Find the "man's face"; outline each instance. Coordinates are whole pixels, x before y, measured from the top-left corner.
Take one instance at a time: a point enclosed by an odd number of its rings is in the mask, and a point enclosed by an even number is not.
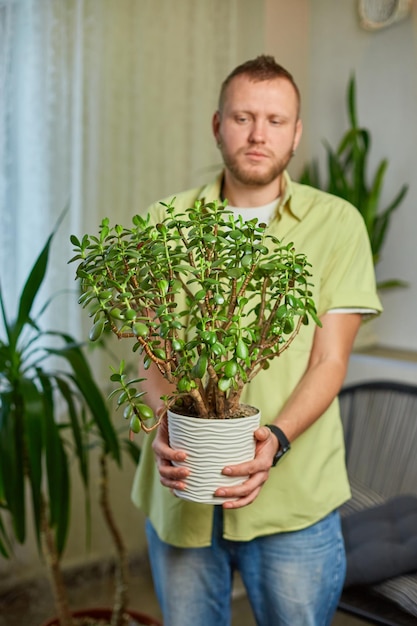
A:
[[[213,116],[213,131],[221,151],[226,168],[237,182],[254,187],[268,185],[280,176],[288,164],[301,136],[302,126],[298,116],[298,103],[296,93],[290,82],[284,78],[254,82],[243,74],[232,79],[226,90],[222,110]]]

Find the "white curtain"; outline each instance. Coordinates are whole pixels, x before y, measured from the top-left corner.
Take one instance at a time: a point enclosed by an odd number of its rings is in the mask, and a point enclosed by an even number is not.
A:
[[[68,205],[69,211],[55,238],[46,289],[48,295],[74,288],[74,266],[66,264],[72,253],[68,235],[96,231],[103,216],[126,224],[133,214],[153,201],[192,185],[197,185],[213,175],[219,166],[218,152],[211,137],[211,115],[215,108],[220,82],[237,63],[262,52],[264,0],[0,0],[0,280],[11,309],[29,269],[64,208]],[[58,297],[52,309],[54,326],[78,334],[80,322],[85,316],[78,308],[75,293]]]

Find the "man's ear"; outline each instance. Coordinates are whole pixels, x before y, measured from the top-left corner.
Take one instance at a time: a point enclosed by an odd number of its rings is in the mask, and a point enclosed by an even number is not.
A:
[[[301,139],[303,129],[302,120],[299,118],[296,123],[295,133],[294,138],[293,147],[293,151],[295,152],[298,146]]]
[[[217,144],[219,143],[220,139],[220,131],[219,133],[220,125],[220,112],[217,110],[214,114],[212,120],[212,131],[215,138]]]

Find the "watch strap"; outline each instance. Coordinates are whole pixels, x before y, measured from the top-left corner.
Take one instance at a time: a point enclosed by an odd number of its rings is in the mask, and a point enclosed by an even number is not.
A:
[[[270,429],[273,434],[277,437],[279,444],[278,450],[274,456],[271,467],[274,467],[278,462],[290,449],[291,445],[288,439],[284,433],[279,427],[274,424],[266,424],[266,427]]]

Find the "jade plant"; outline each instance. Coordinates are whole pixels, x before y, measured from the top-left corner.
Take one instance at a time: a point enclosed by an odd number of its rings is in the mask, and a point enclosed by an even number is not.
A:
[[[198,201],[183,213],[177,213],[174,200],[165,205],[166,217],[158,223],[153,223],[150,216],[134,216],[132,227],[110,226],[108,218],[103,219],[98,234],[71,238],[76,254],[70,261],[78,261],[76,275],[83,287],[79,303],[89,311],[93,321],[89,339],[96,340],[109,328],[117,337],[130,339],[132,349],[142,354],[145,369],[154,364],[173,388],[172,395],[165,398],[167,406],[181,407],[182,412],[206,418],[225,418],[239,415],[240,399],[245,385],[287,349],[297,336],[302,324],[319,323],[310,285],[310,265],[305,255],[295,249],[292,243],[284,244],[266,231],[266,226],[255,219],[247,222],[235,217],[227,208],[227,203]],[[133,432],[154,428],[158,423],[146,403],[139,379],[128,380],[123,362],[110,378],[118,385],[114,391]]]
[[[300,182],[318,188],[345,199],[354,205],[363,216],[369,237],[375,265],[379,262],[392,216],[403,200],[408,190],[408,186],[404,184],[387,206],[383,207],[381,199],[385,176],[388,165],[388,159],[381,159],[373,175],[369,173],[368,169],[371,144],[371,134],[369,130],[359,125],[356,100],[356,82],[353,75],[349,81],[346,95],[347,109],[350,126],[341,138],[337,147],[333,149],[327,141],[324,142],[327,160],[327,177],[325,183],[322,179],[317,159],[305,166],[300,178]],[[405,282],[395,279],[378,283],[380,289],[393,287],[404,286]]]

